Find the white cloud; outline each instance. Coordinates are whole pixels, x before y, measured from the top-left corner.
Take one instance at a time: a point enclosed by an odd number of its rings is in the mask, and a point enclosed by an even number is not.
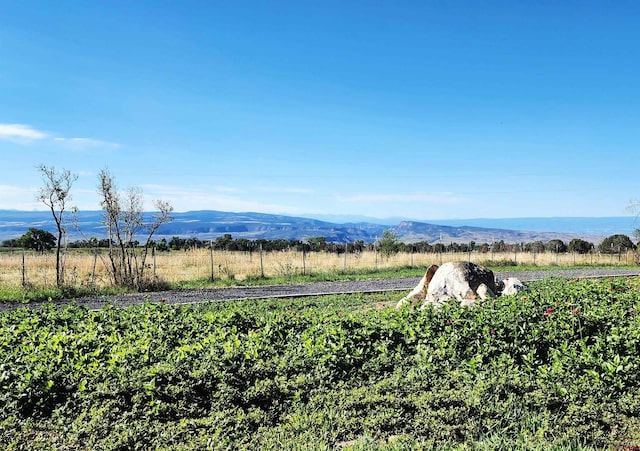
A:
[[[302,214],[307,210],[307,206],[301,207],[261,201],[256,199],[249,193],[242,189],[225,186],[219,186],[204,188],[187,188],[175,186],[146,184],[142,186],[146,207],[151,207],[153,199],[162,199],[170,202],[176,211],[210,210],[231,211],[254,211],[266,213],[282,214],[286,212],[290,214]]]
[[[54,138],[55,142],[61,143],[70,148],[81,150],[89,148],[100,147],[117,148],[121,146],[118,144],[105,141],[97,140],[89,138],[71,138],[58,137]]]
[[[25,144],[39,140],[45,140],[60,144],[68,148],[76,150],[83,150],[96,147],[105,148],[119,148],[120,144],[90,138],[78,137],[70,137],[54,136],[50,133],[39,130],[29,125],[23,124],[4,124],[0,123],[0,140],[5,140]]]
[[[33,188],[26,188],[8,185],[0,185],[0,209],[32,210],[44,209],[46,207],[41,203],[36,200],[37,189]]]
[[[236,187],[224,186],[215,186],[211,189],[216,192],[235,193],[241,193],[245,191]]]
[[[0,124],[0,139],[15,141],[15,140],[22,141],[26,140],[26,141],[46,139],[50,137],[50,135],[44,132],[35,129],[29,125],[21,124]]]
[[[2,197],[7,196],[9,197],[28,194],[35,194],[37,190],[29,188],[26,188],[9,185],[0,185],[0,192],[2,195]]]
[[[259,187],[258,189],[263,192],[280,193],[303,194],[309,194],[314,192],[314,190],[305,188],[298,188],[276,187]]]
[[[23,187],[8,185],[0,185],[0,209],[17,210],[29,211],[36,210],[48,210],[48,207],[37,199],[39,187]],[[74,186],[71,191],[72,196],[67,206],[69,211],[73,207],[77,207],[81,210],[99,210],[99,204],[96,190],[78,188]]]
[[[468,198],[457,196],[451,193],[435,193],[431,194],[423,193],[393,194],[365,193],[348,196],[344,196],[340,195],[336,196],[339,201],[344,202],[348,202],[361,203],[365,202],[400,203],[434,203],[443,204],[464,203],[469,202]]]
[[[211,194],[212,192],[225,193],[240,193],[244,191],[236,187],[226,186],[220,186],[208,187],[205,189],[186,188],[178,186],[155,184],[144,184],[139,186],[145,193],[151,195],[152,197],[177,196],[181,197],[198,196],[205,194]]]

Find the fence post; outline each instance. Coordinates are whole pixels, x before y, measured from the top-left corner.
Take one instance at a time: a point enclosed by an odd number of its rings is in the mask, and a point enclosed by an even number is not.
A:
[[[302,275],[305,276],[306,274],[306,250],[303,244],[302,253]]]
[[[23,247],[22,252],[22,286],[25,287],[26,285],[26,276],[25,257],[25,251]]]
[[[91,281],[92,286],[95,282],[95,277],[97,261],[98,248],[96,247],[94,250],[94,257],[92,274]]]
[[[263,247],[261,242],[259,247],[260,257],[260,270],[261,278],[264,278],[263,258]]]
[[[347,261],[348,243],[345,243],[344,261],[343,266],[343,273],[347,274],[346,273]]]
[[[213,240],[210,240],[210,252],[211,272],[211,282],[214,282],[215,277],[214,270],[214,261],[213,244]]]
[[[375,262],[375,266],[376,272],[378,269],[378,256],[377,247],[374,243],[374,248]]]

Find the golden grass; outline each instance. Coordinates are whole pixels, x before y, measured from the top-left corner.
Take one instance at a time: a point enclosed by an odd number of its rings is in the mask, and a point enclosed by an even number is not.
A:
[[[154,257],[150,255],[147,260],[149,275],[155,275],[171,284],[175,283],[210,279],[213,273],[214,279],[233,279],[241,281],[248,278],[269,277],[288,277],[304,274],[331,273],[349,273],[406,267],[427,267],[432,264],[440,264],[445,261],[468,260],[478,263],[509,261],[522,265],[550,266],[593,265],[630,265],[634,263],[634,255],[630,252],[622,255],[533,253],[478,253],[401,253],[388,257],[372,251],[350,254],[338,254],[319,252],[302,253],[298,251],[248,252],[213,251],[200,249],[159,253]],[[51,287],[55,285],[55,257],[54,253],[42,254],[15,252],[0,253],[0,286],[21,286],[24,282],[35,287]],[[109,278],[105,266],[108,259],[105,253],[97,255],[84,251],[70,250],[65,257],[65,283],[76,286],[85,285],[108,286]]]

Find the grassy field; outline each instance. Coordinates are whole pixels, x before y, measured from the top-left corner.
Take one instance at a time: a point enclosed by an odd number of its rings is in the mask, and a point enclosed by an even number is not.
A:
[[[640,278],[571,281],[552,279],[531,284],[528,291],[486,302],[481,308],[465,309],[451,302],[439,310],[394,310],[395,295],[344,295],[288,300],[266,300],[180,306],[152,305],[89,311],[74,305],[35,311],[26,308],[0,314],[0,446],[4,449],[126,450],[279,449],[488,449],[612,449],[640,445]]]
[[[590,265],[595,266],[626,266],[634,263],[633,253],[606,255],[597,254],[513,253],[400,253],[387,257],[373,251],[347,254],[337,254],[321,252],[302,253],[295,251],[255,253],[199,250],[163,252],[148,258],[146,273],[170,287],[194,287],[227,284],[249,284],[273,281],[302,280],[306,277],[334,278],[339,276],[392,273],[403,269],[403,274],[420,275],[430,264],[456,260],[468,260],[495,268],[505,265],[522,268],[529,267]],[[107,291],[111,288],[106,267],[107,256],[104,252],[96,254],[89,250],[70,250],[65,257],[65,293],[55,292],[55,255],[51,253],[46,254],[28,253],[23,255],[21,251],[0,253],[0,291],[4,288],[5,294],[0,294],[0,300],[7,300],[12,296],[25,299],[25,286],[31,297],[43,296],[55,298],[60,296],[87,293],[98,290]]]

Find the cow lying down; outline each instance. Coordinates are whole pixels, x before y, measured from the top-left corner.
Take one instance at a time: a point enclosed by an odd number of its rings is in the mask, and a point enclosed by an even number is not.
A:
[[[473,306],[478,298],[482,300],[499,295],[515,294],[525,288],[519,279],[511,277],[500,281],[496,281],[494,274],[491,270],[470,262],[462,261],[444,263],[442,266],[433,265],[428,268],[425,274],[413,291],[399,301],[396,308],[400,308],[407,303],[415,304],[423,301],[422,308],[428,305],[438,306],[450,299],[457,299],[463,306]]]

